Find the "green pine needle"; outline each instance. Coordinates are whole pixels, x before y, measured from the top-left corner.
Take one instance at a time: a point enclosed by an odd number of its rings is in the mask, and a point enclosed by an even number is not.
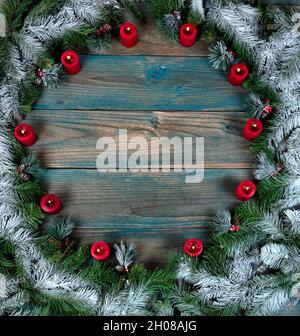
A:
[[[10,32],[14,32],[19,30],[22,28],[24,19],[26,16],[39,1],[40,0],[9,0],[11,1],[6,1],[2,4],[1,9],[1,11],[4,15],[6,19],[8,29]]]
[[[37,230],[40,226],[42,223],[45,216],[38,205],[35,203],[27,203],[22,206],[22,213],[24,217],[24,219],[27,225],[34,230]]]

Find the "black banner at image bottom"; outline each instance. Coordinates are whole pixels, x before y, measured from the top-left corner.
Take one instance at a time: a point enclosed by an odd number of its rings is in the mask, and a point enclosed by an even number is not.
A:
[[[1,317],[0,320],[2,331],[6,326],[10,333],[18,333],[34,335],[40,335],[44,333],[59,335],[131,335],[166,335],[170,334],[187,335],[197,335],[209,332],[227,332],[239,334],[244,331],[251,332],[257,331],[257,328],[266,327],[270,333],[272,328],[276,328],[282,326],[285,322],[291,327],[300,320],[296,317],[198,317],[66,317],[55,316],[51,317]]]

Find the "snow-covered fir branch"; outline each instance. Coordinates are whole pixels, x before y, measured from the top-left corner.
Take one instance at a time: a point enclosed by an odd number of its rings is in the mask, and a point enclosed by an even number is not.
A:
[[[129,267],[134,261],[134,259],[136,255],[136,249],[134,244],[133,243],[125,244],[122,240],[119,244],[115,244],[114,246],[116,251],[116,258],[118,262],[118,264],[116,267],[117,270],[121,272],[123,271],[127,272],[129,271]]]
[[[203,19],[205,19],[205,10],[203,2],[203,0],[192,0],[191,8],[193,12],[197,14]]]
[[[119,292],[112,293],[105,295],[99,305],[98,311],[98,315],[109,316],[134,316],[145,315],[147,305],[151,296],[147,289],[142,286],[136,287],[130,286]]]
[[[228,71],[230,67],[234,60],[234,58],[233,53],[229,51],[226,45],[223,41],[218,41],[210,50],[209,57],[209,61],[214,69],[225,71]]]
[[[212,225],[215,232],[219,234],[223,234],[228,232],[232,225],[232,218],[230,212],[227,210],[222,210],[218,212],[213,219],[213,221]]]
[[[228,5],[223,5],[222,1],[219,0],[215,1],[208,1],[208,12],[207,17],[208,21],[222,31],[226,33],[229,38],[237,44],[242,46],[256,57],[256,50],[259,45],[263,43],[258,34],[259,28],[259,17],[260,13],[253,8],[247,5],[240,9],[240,5],[238,6],[230,2]]]
[[[262,152],[257,155],[257,167],[254,172],[254,175],[256,179],[261,180],[265,180],[276,175],[279,171],[280,167],[274,161],[269,159],[266,153]]]

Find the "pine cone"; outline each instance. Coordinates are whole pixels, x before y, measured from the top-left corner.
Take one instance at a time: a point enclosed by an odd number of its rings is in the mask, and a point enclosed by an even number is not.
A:
[[[32,176],[31,174],[24,172],[25,173],[21,173],[20,176],[20,177],[23,182],[27,182],[31,180]]]
[[[107,23],[103,25],[96,30],[96,34],[99,36],[102,36],[103,34],[112,30],[112,26],[108,23]]]
[[[281,163],[277,163],[276,166],[277,166],[277,170],[276,171],[273,175],[274,177],[275,175],[275,177],[279,175],[279,174],[282,170],[283,169],[283,165]]]
[[[18,174],[22,181],[27,182],[31,180],[32,176],[31,174],[26,172],[26,167],[23,163],[22,165],[18,166],[16,170]]]
[[[176,10],[172,11],[171,13],[175,18],[177,20],[181,20],[181,12],[179,11],[174,11]]]
[[[26,168],[27,167],[23,164],[21,164],[21,165],[16,168],[18,169],[16,169],[18,174],[24,173]]]
[[[66,238],[62,241],[60,245],[61,245],[61,249],[63,250],[63,255],[66,256],[67,256],[74,246],[75,246],[76,242],[73,240],[72,240],[68,237]]]

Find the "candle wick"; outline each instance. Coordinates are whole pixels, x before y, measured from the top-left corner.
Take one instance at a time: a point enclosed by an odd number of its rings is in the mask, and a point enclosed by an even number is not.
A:
[[[240,74],[238,75],[243,74],[243,70],[241,68],[237,68],[236,70],[236,74]]]
[[[249,192],[251,188],[248,186],[246,186],[242,189],[244,189],[244,191],[248,193]]]
[[[47,199],[47,205],[50,207],[52,207],[54,204],[55,203],[53,199],[49,199],[48,201]]]
[[[96,251],[98,254],[102,254],[104,250],[103,247],[98,247],[96,250]]]
[[[128,34],[132,33],[131,32],[131,28],[130,27],[126,27],[125,29],[125,33]]]
[[[66,61],[69,65],[70,64],[73,62],[73,59],[71,55],[67,55],[66,57]]]
[[[255,131],[258,129],[258,125],[256,123],[252,123],[254,124],[251,124],[251,129]]]
[[[190,35],[192,33],[192,29],[190,27],[186,27],[185,29],[185,33],[188,35]]]

